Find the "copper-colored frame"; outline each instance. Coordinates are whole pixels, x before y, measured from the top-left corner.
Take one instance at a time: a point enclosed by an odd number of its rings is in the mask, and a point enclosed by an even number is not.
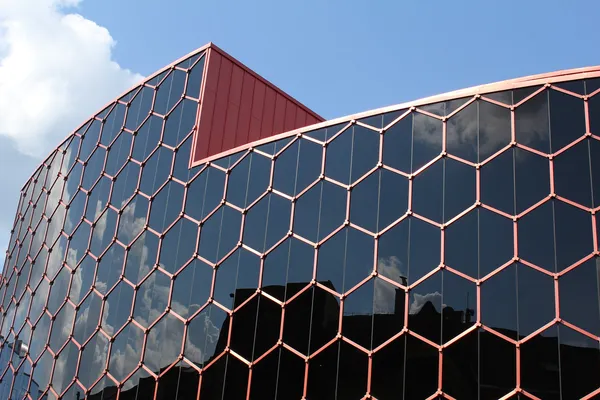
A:
[[[304,391],[303,398],[307,398],[308,372],[311,360],[332,345],[342,340],[368,356],[369,374],[364,398],[374,398],[370,391],[373,355],[397,338],[409,335],[427,344],[439,352],[438,390],[428,398],[454,398],[443,391],[442,374],[444,350],[474,330],[482,329],[514,345],[517,363],[516,388],[501,398],[507,399],[517,394],[532,399],[538,398],[522,388],[520,374],[520,351],[522,345],[551,326],[561,324],[599,343],[600,338],[562,318],[559,299],[559,278],[592,258],[600,256],[596,227],[596,215],[600,207],[591,208],[557,194],[554,185],[554,158],[584,140],[600,140],[600,133],[590,132],[589,98],[600,95],[600,89],[585,95],[571,92],[554,84],[568,81],[600,77],[600,67],[595,67],[542,75],[472,88],[338,119],[299,129],[242,146],[211,157],[190,180],[184,182],[171,174],[162,187],[170,181],[185,187],[184,203],[191,182],[206,169],[212,168],[222,171],[226,175],[225,187],[221,203],[201,220],[196,220],[185,213],[184,207],[179,218],[162,232],[156,231],[146,224],[142,232],[151,232],[162,240],[167,232],[179,221],[184,219],[196,224],[200,235],[204,223],[222,207],[227,206],[242,214],[238,244],[216,263],[206,259],[196,252],[184,266],[174,273],[164,270],[158,263],[158,253],[155,268],[140,282],[131,282],[122,273],[120,281],[134,289],[132,312],[138,290],[152,273],[159,271],[172,279],[169,297],[169,305],[161,315],[146,328],[130,316],[128,323],[140,329],[145,335],[168,314],[184,324],[184,339],[191,320],[210,304],[220,308],[233,320],[237,311],[253,298],[261,296],[280,305],[282,312],[279,340],[271,349],[253,361],[247,360],[228,346],[220,355],[201,368],[185,357],[183,340],[179,357],[158,375],[144,364],[144,346],[141,350],[140,364],[122,380],[116,379],[108,369],[108,358],[105,372],[89,387],[84,386],[76,377],[60,394],[51,386],[46,390],[58,397],[77,385],[87,395],[104,376],[119,388],[141,368],[157,381],[180,361],[197,370],[202,383],[202,373],[226,354],[234,357],[249,367],[247,398],[250,398],[253,367],[273,351],[283,347],[305,362]],[[318,287],[339,298],[343,311],[344,299],[364,284],[377,277],[404,291],[407,300],[412,289],[442,269],[473,283],[477,288],[477,309],[476,322],[469,329],[443,345],[437,344],[413,331],[408,324],[408,301],[406,301],[404,328],[377,348],[367,349],[343,335],[341,311],[337,336],[314,353],[306,355],[284,342],[283,335],[286,307],[303,293],[313,287]],[[244,248],[261,259],[261,275],[266,257],[290,236],[314,247],[313,279],[304,289],[284,302],[261,290],[261,280],[255,294],[232,311],[211,297],[208,303],[186,319],[170,308],[174,278],[196,258],[216,269],[238,249]],[[526,337],[515,341],[481,322],[480,307],[480,287],[489,279],[517,261],[554,279],[555,297],[555,318]],[[594,251],[560,272],[551,272],[521,257],[518,246],[518,225],[521,218],[547,202],[555,200],[569,204],[589,214],[594,240]],[[486,276],[479,278],[470,276],[446,264],[444,258],[444,238],[446,228],[470,211],[481,207],[512,221],[514,228],[513,258]],[[528,209],[516,215],[512,215],[481,202],[479,181],[481,168],[510,148],[518,148],[545,158],[548,162],[550,181],[550,193]],[[585,112],[586,132],[568,145],[555,152],[548,154],[518,142],[515,133],[515,110],[537,94],[546,90],[556,90],[582,100]],[[421,279],[405,286],[378,273],[377,254],[379,238],[407,218],[416,218],[440,229],[441,235],[440,264]],[[412,190],[414,179],[437,161],[445,158],[452,159],[475,169],[477,187],[475,203],[446,223],[439,223],[413,211]],[[503,148],[485,160],[475,163],[448,153],[446,146],[446,127],[448,119],[478,99],[510,110],[512,124],[511,141]],[[372,272],[359,283],[343,293],[338,293],[317,281],[317,256],[322,245],[346,227],[352,227],[373,238],[375,251]],[[371,174],[382,168],[406,178],[409,183],[407,212],[391,224],[376,232],[372,232],[350,221],[351,191]],[[386,131],[411,113],[419,113],[441,121],[443,125],[442,152],[425,165],[412,173],[395,169],[383,163],[383,150]],[[345,222],[316,243],[294,232],[294,211],[298,200],[309,190],[324,181],[347,191],[346,213]],[[325,169],[327,149],[334,140],[354,126],[360,126],[379,135],[379,161],[371,170],[353,182],[346,184],[327,176]],[[294,197],[273,188],[275,160],[297,140],[310,141],[322,147],[321,174],[315,181]],[[291,201],[290,229],[286,235],[263,253],[242,242],[246,214],[262,199],[271,193]],[[254,153],[271,160],[270,184],[265,192],[244,209],[227,201],[227,182],[232,170],[245,158]],[[37,199],[26,199],[32,185],[44,184],[41,174],[44,169],[38,169],[23,189],[12,235],[19,235],[20,231],[34,232],[37,221],[25,221],[25,217],[36,204]],[[17,303],[14,293],[5,294],[8,283],[20,273],[17,266],[10,265],[11,260],[16,259],[24,243],[13,239],[14,245],[7,251],[7,261],[0,290],[1,298]],[[493,92],[542,85],[517,104],[505,104],[485,95]],[[424,105],[464,97],[464,104],[447,116],[442,117],[422,109]],[[359,120],[392,111],[404,111],[393,122],[382,128],[373,127]],[[325,142],[310,136],[310,132],[344,123],[343,127]],[[262,151],[258,146],[286,138],[291,138],[288,144],[274,154]],[[236,153],[244,153],[235,163],[227,168],[211,162]],[[89,341],[79,343],[71,336],[56,353],[46,345],[46,351],[55,358],[70,342],[81,350]],[[64,146],[71,137],[80,135],[77,131],[68,137],[43,165],[50,169],[53,157],[66,153]],[[111,343],[124,327],[111,335],[98,325],[96,334],[105,336]],[[14,374],[25,362],[35,365],[35,361],[28,355],[18,365],[8,364]],[[132,244],[123,242],[115,235],[111,242],[128,250]],[[138,195],[153,201],[160,189],[154,193],[140,193],[138,181]],[[26,249],[28,262],[34,262],[36,249]],[[105,300],[107,296],[94,288],[84,296],[96,295]],[[79,307],[71,299],[67,298],[60,307]],[[106,208],[120,215],[127,204],[119,208],[111,205]],[[69,177],[69,172],[52,177],[52,185],[59,179]],[[583,398],[590,399],[600,395],[599,388]],[[28,318],[24,321],[31,329],[37,323]],[[55,316],[46,307],[43,312],[54,321]],[[11,323],[10,334],[17,336],[11,321],[6,320],[3,324]],[[5,320],[8,308],[1,306],[0,310]],[[81,223],[92,225],[96,222],[82,218]],[[28,284],[24,290],[30,292],[36,289]],[[135,161],[130,157],[129,161],[143,166],[144,162]],[[71,271],[75,268],[64,263],[64,268]],[[103,255],[88,254],[96,260]],[[70,239],[70,235],[62,231],[61,236]],[[44,243],[45,248],[52,248],[53,243]],[[8,368],[1,372],[2,377],[7,376]],[[49,283],[51,278],[44,274],[43,279]],[[68,204],[61,199],[61,206],[67,208]],[[51,188],[42,187],[41,192],[48,192]],[[215,276],[213,272],[212,291],[215,285]],[[49,220],[53,215],[43,217]],[[175,152],[178,148],[168,148]]]

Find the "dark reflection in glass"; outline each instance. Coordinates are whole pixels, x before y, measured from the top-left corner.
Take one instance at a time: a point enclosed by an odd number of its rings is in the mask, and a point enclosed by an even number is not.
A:
[[[224,342],[227,332],[222,330],[228,320],[228,316],[222,309],[212,304],[210,304],[191,320],[188,327],[184,353],[186,357],[197,365],[202,366],[210,362],[223,351]]]
[[[142,171],[139,188],[144,193],[150,196],[157,192],[165,182],[167,182],[170,173],[173,157],[173,153],[168,149],[164,147],[159,147],[148,160]]]
[[[600,381],[597,372],[600,367],[600,350],[598,346],[598,342],[573,330],[564,326],[558,326],[558,341],[560,344],[559,349],[561,389],[563,398],[582,398],[596,390],[600,385]],[[550,384],[544,382],[546,386]]]
[[[192,69],[188,72],[186,89],[185,94],[193,98],[200,98],[200,91],[205,62],[205,58],[203,55],[200,60],[195,63],[192,67]]]
[[[290,238],[282,243],[275,249],[269,253],[264,262],[262,278],[263,290],[267,293],[282,301],[289,299],[302,289],[311,279],[313,274],[314,260],[314,248],[294,238]]]
[[[348,184],[355,181],[377,165],[378,160],[380,135],[376,132],[358,125],[354,125],[346,130],[328,145],[326,158],[325,173],[327,176],[344,184]]]
[[[168,145],[176,148],[185,138],[191,132],[195,122],[198,105],[194,100],[182,99],[177,105],[169,114],[165,124],[163,139],[163,142]]]
[[[208,167],[201,172],[190,184],[188,188],[185,206],[185,212],[193,218],[197,220],[202,220],[217,207],[223,198],[225,179],[225,173],[213,167]]]
[[[301,398],[303,393],[304,381],[304,372],[305,368],[303,360],[284,348],[279,348],[271,353],[253,368],[251,387],[251,398],[290,399]]]
[[[571,270],[559,278],[560,310],[561,318],[595,335],[600,335],[600,318],[598,277],[600,277],[600,272],[597,258],[593,258]],[[581,306],[585,303],[585,307]]]
[[[344,205],[347,198],[347,191],[344,189],[332,183],[325,181],[321,181],[314,186],[302,195],[297,201],[295,209],[293,229],[295,233],[311,241],[316,242],[324,238],[331,233],[337,228],[342,225],[345,219],[346,211]]]
[[[549,195],[550,191],[549,163],[547,159],[541,157],[533,153],[520,149],[514,149],[514,166],[516,209],[516,213],[521,213],[544,198]]]
[[[413,134],[412,147],[412,172],[415,172],[441,153],[442,147],[442,122],[439,120],[420,113],[414,113],[412,129]]]
[[[160,84],[155,97],[153,111],[162,115],[166,115],[169,110],[171,110],[182,96],[186,79],[186,73],[179,70],[172,70],[169,74]]]
[[[199,388],[200,378],[199,372],[184,362],[177,362],[175,366],[166,372],[158,380],[158,386],[156,398],[158,400],[183,400],[196,397]]]
[[[305,139],[299,139],[278,156],[275,163],[273,185],[275,189],[291,196],[297,195],[317,179],[321,172],[323,147],[315,143]]]
[[[74,308],[67,302],[58,312],[52,324],[48,343],[50,347],[55,353],[59,351],[72,333],[75,313]]]
[[[227,201],[239,207],[245,208],[254,202],[259,196],[265,192],[269,184],[271,167],[271,160],[257,153],[251,153],[232,169],[229,178],[227,192]]]
[[[171,273],[175,273],[194,257],[197,241],[198,225],[184,218],[177,221],[169,230],[165,235],[162,241],[159,260],[159,264],[166,270]]]
[[[558,326],[554,325],[543,332],[535,336],[520,346],[521,384],[523,388],[537,397],[547,399],[561,399],[561,383],[560,374],[561,368],[559,356],[561,347],[557,346],[559,329]]]
[[[596,208],[600,203],[600,141],[593,139],[595,140],[590,140],[589,145],[591,164],[590,164],[592,183],[592,190],[593,204]]]
[[[133,159],[141,162],[147,159],[148,157],[157,146],[162,134],[163,124],[163,119],[154,115],[150,115],[136,133],[134,143],[132,154]]]
[[[443,350],[443,360],[442,373],[443,377],[442,386],[444,392],[455,398],[466,399],[475,399],[479,398],[478,393],[479,374],[478,373],[478,353],[479,347],[477,331],[472,331],[459,341],[454,343]],[[444,325],[448,321],[444,319]]]
[[[217,302],[232,310],[236,304],[241,304],[243,300],[235,299],[239,289],[240,296],[244,296],[243,291],[250,293],[245,295],[244,300],[252,294],[258,286],[260,267],[260,259],[252,253],[244,249],[238,249],[229,257],[216,268],[216,274],[214,292],[214,297]]]

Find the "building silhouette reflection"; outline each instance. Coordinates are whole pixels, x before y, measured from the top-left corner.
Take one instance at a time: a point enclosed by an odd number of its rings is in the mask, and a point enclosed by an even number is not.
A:
[[[443,350],[444,391],[459,399],[492,399],[502,397],[515,388],[515,346],[484,330],[475,330]],[[440,357],[437,349],[409,335],[403,335],[373,355],[371,391],[379,399],[419,399],[428,397],[436,391]],[[560,352],[562,389],[600,380],[596,375],[600,364],[599,348],[560,344],[557,337],[538,336],[527,342],[527,352],[521,355],[522,375],[526,378],[529,391],[544,399],[559,399],[561,388],[556,376],[559,365],[555,355]],[[366,393],[368,360],[366,354],[346,343],[337,341],[312,359],[307,385],[309,399],[340,399],[359,398]],[[313,287],[294,299],[286,309],[283,338],[301,353],[312,352],[335,337],[338,331],[340,304],[338,298],[324,290]],[[258,356],[256,349],[270,349],[276,342],[280,331],[281,307],[272,307],[273,302],[263,297],[259,301],[248,300],[257,291],[252,288],[237,289],[234,295],[234,308],[246,302],[233,316],[231,347],[237,353]],[[252,367],[250,395],[254,399],[301,399],[304,385],[305,365],[302,359],[288,351],[278,349]],[[402,330],[406,311],[405,291],[397,289],[392,313],[344,315],[342,319],[343,333],[357,343],[370,343],[375,348]],[[434,343],[445,343],[474,325],[473,309],[456,310],[445,305],[441,311],[428,300],[417,312],[408,314],[408,327]],[[225,355],[205,370],[200,393],[200,399],[246,399],[249,370],[246,365],[231,356]],[[189,366],[174,366],[161,377],[157,399],[196,399],[200,383],[198,372]],[[137,385],[121,392],[119,400],[152,399],[156,385],[153,377],[140,378]],[[263,289],[277,298],[292,297],[309,283],[293,283],[285,286],[270,286]],[[226,350],[231,321],[228,317],[221,327],[214,354],[204,364],[209,364]],[[90,400],[116,400],[117,387],[106,387],[102,392],[89,395]],[[496,328],[498,332],[510,337],[517,337],[514,331]],[[331,282],[320,282],[325,286],[335,290]],[[274,332],[275,336],[261,335],[260,332]],[[585,369],[570,368],[577,365],[587,365]]]

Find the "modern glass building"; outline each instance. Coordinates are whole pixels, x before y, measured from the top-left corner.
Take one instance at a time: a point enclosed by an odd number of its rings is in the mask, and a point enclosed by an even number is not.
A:
[[[330,121],[323,119],[210,43],[152,76],[105,107],[59,144],[23,187],[0,285],[0,399],[186,400],[239,399],[572,399],[600,397],[600,318],[598,218],[600,207],[600,68],[573,70],[486,85]]]

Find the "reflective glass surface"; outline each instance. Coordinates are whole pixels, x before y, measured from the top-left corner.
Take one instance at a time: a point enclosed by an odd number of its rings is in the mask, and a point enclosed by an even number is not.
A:
[[[598,246],[600,179],[599,93],[597,80],[565,82],[455,99],[370,116],[277,140],[189,169],[204,60],[198,53],[131,91],[85,124],[43,163],[23,189],[0,287],[0,398],[5,399],[198,399],[396,399],[593,398],[600,387],[600,270]]]

